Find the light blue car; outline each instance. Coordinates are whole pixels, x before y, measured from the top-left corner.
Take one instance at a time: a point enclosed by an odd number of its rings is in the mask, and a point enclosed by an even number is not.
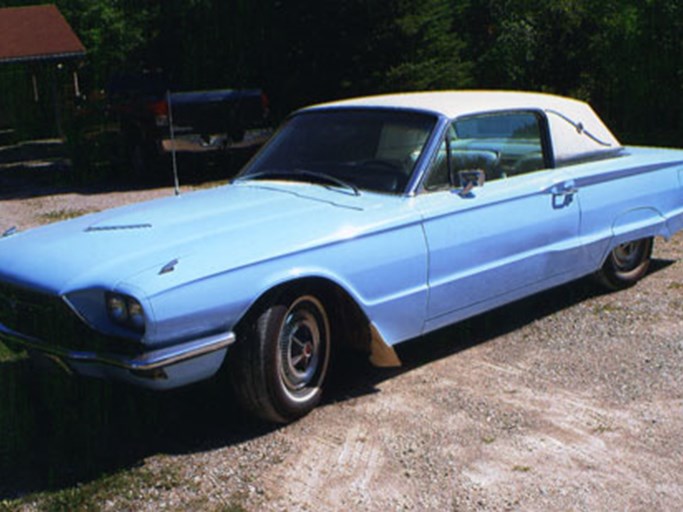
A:
[[[223,187],[110,210],[0,238],[0,340],[82,375],[118,379],[150,388],[172,388],[210,377],[225,365],[240,401],[252,412],[272,422],[288,422],[309,412],[320,400],[332,355],[339,346],[368,350],[372,363],[385,366],[401,364],[392,346],[539,291],[594,273],[611,290],[629,286],[647,273],[654,236],[669,237],[683,228],[683,151],[622,146],[590,108],[580,101],[534,93],[468,91],[419,93],[369,97],[316,106],[296,112],[232,183]]]

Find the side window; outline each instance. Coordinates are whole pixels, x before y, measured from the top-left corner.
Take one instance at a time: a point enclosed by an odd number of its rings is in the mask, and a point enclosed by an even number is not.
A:
[[[539,115],[531,112],[507,112],[503,113],[473,116],[454,121],[456,139],[451,146],[452,153],[463,152],[462,158],[467,161],[473,158],[469,153],[474,152],[477,158],[485,160],[487,166],[483,168],[488,181],[532,172],[546,167],[543,149],[541,119]]]
[[[471,116],[459,119],[453,123],[434,160],[425,184],[426,190],[433,190],[449,186],[448,158],[446,158],[446,148],[450,148],[450,164],[455,175],[461,170],[484,170],[487,182],[536,171],[546,167],[543,149],[543,129],[540,116],[531,112],[505,112],[501,113]]]

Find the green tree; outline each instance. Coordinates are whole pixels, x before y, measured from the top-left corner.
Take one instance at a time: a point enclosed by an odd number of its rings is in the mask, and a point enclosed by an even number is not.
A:
[[[315,0],[305,0],[297,2],[282,2],[274,4],[272,23],[272,52],[268,53],[269,69],[284,98],[291,100],[295,105],[347,96],[393,91],[463,87],[471,84],[470,74],[471,64],[462,58],[463,42],[456,31],[456,9],[450,0],[422,0],[418,1],[398,0],[383,1],[371,0],[350,0],[346,2],[322,2]]]
[[[88,51],[88,62],[94,84],[103,85],[113,72],[128,67],[141,58],[149,41],[153,39],[157,33],[156,22],[158,15],[158,3],[150,1],[100,0],[57,0],[57,5],[76,32]]]
[[[654,144],[680,144],[680,134],[683,127],[683,22],[683,3],[663,0],[607,0],[594,13],[600,28],[589,41],[592,66],[590,73],[595,101],[603,105],[613,124],[632,141]]]
[[[312,0],[54,0],[88,49],[87,65],[81,72],[88,88],[102,88],[114,71],[162,67],[180,90],[219,87],[264,87],[270,94],[274,107],[282,113],[305,104],[344,97],[391,91],[476,87],[539,90],[574,96],[590,101],[615,129],[635,141],[677,143],[683,117],[683,3],[669,0],[398,0],[349,0],[342,2]],[[0,6],[32,4],[35,0],[0,0]]]
[[[465,28],[465,56],[475,63],[473,72],[477,85],[485,87],[539,90],[574,96],[591,102],[617,133],[626,135],[624,140],[655,144],[677,144],[683,117],[683,35],[683,3],[666,0],[606,0],[598,3],[593,0],[470,0],[464,8]]]
[[[393,3],[385,22],[379,25],[376,34],[380,41],[383,49],[391,58],[379,72],[385,89],[401,91],[458,88],[471,85],[471,63],[463,59],[464,43],[456,31],[456,12],[451,1],[445,0],[425,0],[418,2],[407,0],[398,0]]]

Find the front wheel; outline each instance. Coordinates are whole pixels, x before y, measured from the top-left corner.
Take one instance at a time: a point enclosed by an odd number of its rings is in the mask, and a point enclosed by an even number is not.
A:
[[[602,267],[596,274],[598,281],[609,289],[614,290],[624,289],[634,284],[646,274],[649,267],[653,244],[652,237],[621,244],[611,251]]]
[[[253,321],[242,332],[242,338],[237,344],[233,353],[228,356],[231,360],[231,379],[238,399],[248,410],[266,420],[281,423],[292,421],[310,412],[320,401],[329,365],[331,346],[330,324],[323,301],[314,294],[304,293],[286,293],[264,304],[256,314]]]

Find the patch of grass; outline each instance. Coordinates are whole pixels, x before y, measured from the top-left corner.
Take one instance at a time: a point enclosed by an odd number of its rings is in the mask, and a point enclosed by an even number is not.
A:
[[[50,211],[40,214],[40,218],[46,223],[55,222],[66,220],[82,216],[89,213],[92,213],[99,210],[71,209],[62,209]]]
[[[512,470],[518,472],[529,472],[531,471],[531,467],[530,466],[520,465],[516,465],[514,466],[513,466]]]
[[[212,512],[247,512],[247,509],[240,503],[243,499],[238,495],[236,495],[231,497],[230,503],[224,504],[217,506],[214,505],[213,507],[206,505],[202,506],[195,503],[190,504],[197,510],[209,510]]]
[[[7,348],[4,344],[0,343],[0,362],[6,362],[19,359],[21,355],[14,352]],[[2,510],[0,507],[0,511]]]
[[[191,188],[193,191],[204,190],[214,188],[225,185],[231,180],[225,179],[221,179],[223,180],[210,181],[198,184],[192,185]]]
[[[615,431],[614,423],[612,419],[608,417],[601,415],[597,415],[588,425],[590,428],[592,433],[598,435]]]
[[[18,504],[14,504],[8,500],[0,500],[0,512],[13,512],[17,511],[17,512],[21,509],[20,508]]]
[[[101,510],[104,503],[112,502],[117,504],[116,509],[130,509],[136,499],[144,499],[144,491],[150,489],[169,490],[181,483],[176,472],[167,467],[155,472],[146,468],[136,468],[107,475],[88,483],[54,492],[43,492],[12,501],[1,502],[8,511],[19,510],[25,506],[32,506],[41,510],[62,511],[74,511],[85,512]]]
[[[247,510],[243,506],[239,504],[235,504],[231,503],[217,510],[217,512],[247,512]]]
[[[593,314],[597,315],[614,313],[615,312],[622,311],[624,308],[615,304],[611,302],[604,304],[599,304],[595,305],[592,309]]]
[[[153,469],[138,467],[103,476],[91,482],[53,492],[47,491],[17,499],[0,501],[0,512],[18,512],[26,508],[64,512],[95,512],[103,509],[105,504],[113,510],[135,510],[142,503],[149,505],[154,503],[161,492],[168,491],[185,484],[176,469],[166,466]],[[195,499],[189,503],[179,505],[189,509],[222,512],[248,512],[242,504],[243,498],[235,494],[228,503],[217,505],[211,504],[204,498]]]
[[[608,432],[612,432],[616,429],[610,425],[606,425],[601,423],[592,428],[592,433],[597,434],[602,434]]]

